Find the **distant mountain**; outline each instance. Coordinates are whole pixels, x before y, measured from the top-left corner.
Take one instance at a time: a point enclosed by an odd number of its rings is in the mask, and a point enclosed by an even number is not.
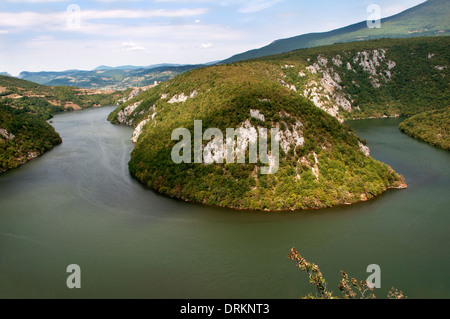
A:
[[[205,66],[206,65],[183,65],[161,64],[146,67],[128,66],[114,67],[100,66],[91,71],[72,70],[57,72],[24,72],[20,73],[19,78],[41,84],[51,86],[69,86],[87,89],[116,90],[121,90],[133,87],[142,87],[151,85],[155,83],[168,80],[182,73]]]
[[[148,69],[152,69],[162,67],[178,67],[182,65],[178,64],[174,64],[164,63],[162,64],[158,64],[146,66],[140,66],[126,65],[122,66],[114,67],[103,65],[96,68],[91,71],[98,71],[117,70],[131,70]]]
[[[222,61],[222,63],[230,63],[243,60],[288,52],[299,49],[328,45],[336,43],[340,43],[370,40],[385,38],[400,38],[445,35],[450,32],[450,1],[446,0],[429,0],[424,3],[393,16],[381,20],[381,28],[368,29],[367,21],[360,22],[346,27],[327,32],[319,33],[312,33],[275,41],[269,45],[259,49],[251,50]]]
[[[72,87],[52,87],[43,85],[17,78],[0,75],[0,103],[26,113],[33,114],[44,119],[51,118],[53,114],[69,110],[75,110],[106,105],[112,105],[117,104],[118,100],[126,96],[128,92],[107,92],[96,90],[83,89]]]
[[[0,75],[9,76],[13,76],[7,72],[0,72]]]

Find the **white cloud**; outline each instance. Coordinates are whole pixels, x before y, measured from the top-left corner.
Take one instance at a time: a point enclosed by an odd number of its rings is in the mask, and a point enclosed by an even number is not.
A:
[[[145,48],[137,45],[133,42],[123,42],[123,44],[122,45],[126,48],[123,50],[128,51],[132,51],[145,50]]]
[[[197,9],[188,9],[168,10],[164,9],[150,10],[119,10],[121,9],[114,10],[98,11],[92,10],[82,11],[82,18],[90,20],[97,19],[127,19],[150,18],[160,17],[171,18],[175,18],[193,16],[205,14],[208,10],[203,8],[199,8]]]
[[[202,15],[206,13],[207,9],[201,8],[196,9],[189,9],[167,10],[162,9],[154,10],[82,10],[80,18],[82,22],[94,20],[119,19],[140,19],[163,18],[177,18]],[[40,27],[44,29],[53,29],[58,26],[66,29],[67,23],[70,16],[66,11],[62,12],[41,13],[29,11],[27,12],[0,12],[0,26],[24,29],[31,28]]]
[[[238,10],[241,13],[252,13],[260,11],[265,10],[282,1],[284,0],[251,0]]]

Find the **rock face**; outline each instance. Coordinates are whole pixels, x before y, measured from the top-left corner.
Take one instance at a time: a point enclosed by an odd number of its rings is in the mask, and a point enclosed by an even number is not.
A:
[[[360,151],[364,153],[366,156],[370,156],[370,149],[369,147],[365,145],[360,142],[359,143],[359,147]]]
[[[150,122],[150,119],[147,119],[140,122],[135,129],[133,133],[132,139],[131,139],[135,144],[138,140],[138,139],[142,132],[145,125],[149,122]]]
[[[1,135],[8,141],[12,140],[16,137],[12,134],[10,134],[6,131],[8,130],[2,129],[0,127],[0,135]]]
[[[139,95],[140,94],[160,84],[160,82],[156,81],[155,81],[153,85],[146,86],[134,88],[132,90],[128,96],[118,100],[118,105],[125,103],[133,99]]]
[[[301,95],[313,102],[316,106],[342,122],[352,112],[354,108],[358,109],[359,105],[353,105],[353,101],[351,95],[344,90],[342,78],[349,72],[356,73],[358,69],[366,74],[371,83],[374,88],[380,88],[383,84],[387,84],[391,79],[397,63],[387,58],[387,49],[379,49],[359,51],[354,53],[345,52],[333,55],[329,58],[323,55],[319,55],[315,59],[308,59],[309,64],[305,67],[292,65],[290,67],[296,67],[300,69],[298,72],[298,79],[291,79],[296,81],[300,80],[302,88],[299,88],[289,82],[285,75],[279,80],[282,85],[296,92],[299,91]],[[353,81],[353,85],[360,86],[357,82]]]
[[[182,93],[174,96],[167,102],[171,104],[176,103],[182,103],[186,101],[191,98],[194,98],[198,93],[197,91],[193,91],[190,95],[185,95],[185,93]]]
[[[125,109],[120,111],[118,115],[118,119],[121,124],[132,125],[133,121],[133,119],[128,119],[128,118],[136,109],[141,103],[141,101],[139,101],[135,103],[126,107]]]
[[[259,110],[257,110],[251,109],[250,111],[250,115],[251,117],[259,120],[263,122],[265,122],[265,116],[262,114],[261,114]]]
[[[157,113],[155,110],[155,106],[154,106],[150,109],[153,111],[151,115],[146,119],[140,122],[139,123],[136,127],[133,133],[133,135],[131,139],[136,144],[145,126],[146,125],[156,117]],[[140,102],[136,102],[139,103],[140,105]],[[157,122],[153,123],[156,124],[156,123]]]

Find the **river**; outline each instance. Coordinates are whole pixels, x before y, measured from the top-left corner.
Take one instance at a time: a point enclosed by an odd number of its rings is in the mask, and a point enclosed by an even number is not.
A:
[[[404,291],[409,298],[450,298],[450,169],[450,154],[404,135],[397,129],[400,119],[363,120],[349,123],[361,137],[367,140],[373,157],[388,164],[405,177],[409,188],[405,190],[391,190],[374,200],[354,205],[323,210],[288,213],[254,213],[200,206],[166,198],[144,188],[130,176],[127,166],[133,146],[131,128],[112,125],[105,120],[114,107],[107,107],[56,115],[53,125],[63,138],[63,143],[52,151],[20,168],[0,175],[0,298],[229,298],[295,299],[315,290],[308,282],[307,275],[296,268],[287,258],[290,248],[296,247],[306,259],[319,265],[332,290],[339,295],[337,287],[341,269],[361,280],[368,277],[367,265],[378,264],[381,268],[382,288],[375,291],[379,299],[385,297],[392,286]],[[66,267],[77,263],[81,268],[81,289],[68,290]]]

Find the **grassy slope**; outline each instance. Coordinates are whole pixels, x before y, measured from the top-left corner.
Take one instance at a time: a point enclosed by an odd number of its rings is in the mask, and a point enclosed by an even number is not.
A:
[[[422,113],[408,119],[401,123],[400,130],[404,132],[412,137],[426,142],[434,146],[450,151],[450,106],[442,110],[436,110]]]

